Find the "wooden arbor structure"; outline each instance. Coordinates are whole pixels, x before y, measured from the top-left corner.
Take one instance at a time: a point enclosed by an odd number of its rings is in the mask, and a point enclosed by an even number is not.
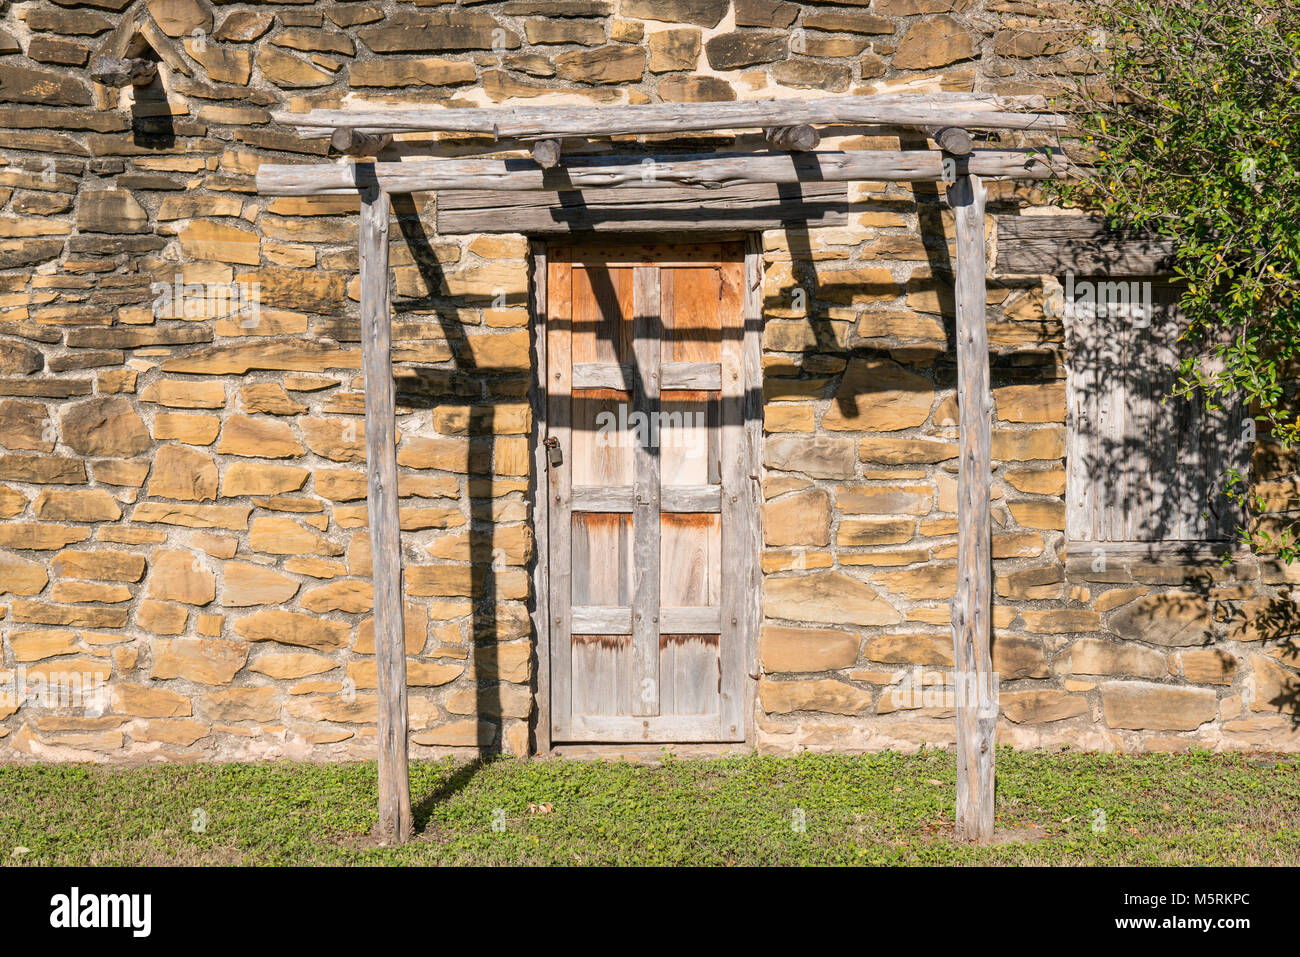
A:
[[[408,769],[406,676],[395,445],[396,436],[391,349],[388,236],[391,193],[453,190],[550,190],[634,187],[691,187],[705,190],[734,185],[866,181],[947,182],[956,231],[955,303],[960,421],[957,591],[952,603],[957,723],[957,836],[980,842],[993,836],[994,730],[998,710],[990,650],[991,598],[990,524],[991,398],[986,323],[985,179],[1044,179],[1067,168],[1059,155],[1038,150],[973,150],[968,129],[1061,131],[1064,119],[1040,112],[1042,101],[967,94],[898,94],[801,100],[601,107],[474,108],[403,108],[327,110],[273,116],[308,137],[326,137],[344,155],[373,156],[388,144],[393,133],[424,131],[475,133],[491,137],[493,150],[531,149],[531,157],[500,159],[431,159],[322,165],[262,165],[256,187],[266,196],[361,194],[359,250],[369,518],[373,557],[378,698],[379,833],[386,840],[404,842],[412,833]],[[761,130],[778,153],[577,155],[561,161],[562,139],[724,130]],[[814,151],[820,140],[818,125],[880,125],[924,130],[938,149],[858,152]]]

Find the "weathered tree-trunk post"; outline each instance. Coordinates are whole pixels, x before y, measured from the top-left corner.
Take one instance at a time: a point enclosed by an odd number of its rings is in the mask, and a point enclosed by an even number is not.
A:
[[[955,216],[956,246],[955,287],[959,414],[958,541],[957,591],[952,603],[957,723],[956,835],[960,839],[982,842],[992,838],[994,819],[994,736],[997,714],[996,689],[991,660],[991,529],[990,510],[992,406],[986,321],[985,189],[978,176],[965,174],[947,190]]]
[[[363,360],[369,521],[372,555],[374,598],[374,641],[377,666],[379,823],[378,836],[384,841],[402,843],[410,839],[413,830],[409,784],[407,731],[408,723],[405,648],[395,441],[395,403],[391,353],[390,301],[388,288],[390,195],[372,183],[361,188],[360,238],[361,330]]]

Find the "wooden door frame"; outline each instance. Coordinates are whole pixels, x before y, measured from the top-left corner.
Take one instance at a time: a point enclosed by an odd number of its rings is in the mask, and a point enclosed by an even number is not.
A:
[[[742,565],[736,572],[744,593],[752,594],[755,601],[743,604],[735,629],[742,648],[741,701],[744,746],[753,747],[758,678],[757,650],[761,613],[761,516],[762,370],[761,353],[763,276],[761,238],[757,233],[677,234],[670,233],[601,235],[599,241],[612,245],[636,243],[744,242],[742,313],[744,386],[742,404],[745,459],[741,466],[751,480],[745,486],[750,497],[745,509],[751,518],[741,528],[747,546],[737,549]],[[532,412],[533,474],[530,505],[534,539],[534,608],[532,617],[536,666],[536,716],[532,753],[539,756],[551,753],[551,638],[549,557],[550,488],[547,455],[543,442],[547,429],[547,341],[549,248],[576,244],[580,237],[530,239],[531,280],[529,286],[530,327],[535,374],[531,377],[529,399]],[[645,744],[609,744],[601,748],[643,748]]]

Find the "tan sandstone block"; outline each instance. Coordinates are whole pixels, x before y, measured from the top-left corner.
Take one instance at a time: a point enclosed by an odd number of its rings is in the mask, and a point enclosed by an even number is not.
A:
[[[346,646],[350,631],[349,625],[339,622],[329,621],[310,615],[276,609],[263,611],[238,620],[233,627],[236,633],[250,641],[271,641],[323,650],[333,650]]]
[[[228,685],[248,659],[248,643],[241,641],[228,641],[212,638],[176,638],[154,642],[153,653],[153,670],[150,675],[155,681],[170,678],[180,678],[200,684],[213,685]]]

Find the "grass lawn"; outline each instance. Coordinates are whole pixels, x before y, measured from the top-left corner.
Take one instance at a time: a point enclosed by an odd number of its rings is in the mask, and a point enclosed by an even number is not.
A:
[[[807,864],[1300,864],[1300,756],[1215,754],[1128,756],[1000,750],[998,757],[998,841],[983,848],[953,842],[954,758],[942,750],[913,754],[762,756],[687,761],[667,755],[660,765],[566,760],[413,763],[411,772],[418,838],[403,848],[377,847],[367,835],[375,821],[375,765],[243,764],[110,768],[98,766],[0,766],[0,863],[32,865],[233,864],[611,864],[794,865]]]

